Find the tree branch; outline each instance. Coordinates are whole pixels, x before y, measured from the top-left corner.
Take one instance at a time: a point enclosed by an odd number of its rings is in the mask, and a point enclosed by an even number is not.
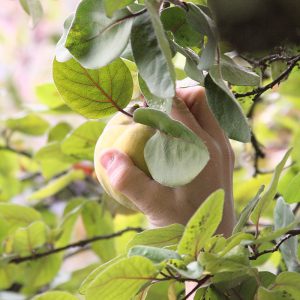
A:
[[[186,296],[181,299],[183,300],[188,300],[190,296],[191,296],[207,281],[213,276],[211,275],[206,275],[203,279],[199,280],[197,284]]]
[[[300,55],[294,57],[292,57],[294,58],[287,62],[289,65],[289,67],[283,72],[273,81],[265,86],[257,88],[249,92],[245,93],[235,93],[235,97],[238,98],[249,96],[255,96],[253,100],[254,101],[258,99],[262,94],[268,90],[273,88],[274,86],[278,84],[288,76],[300,60]]]
[[[20,155],[27,156],[25,157],[31,158],[33,157],[32,154],[31,154],[28,152],[20,150],[15,149],[9,146],[0,146],[0,150],[4,150],[15,153]]]
[[[287,232],[286,236],[281,239],[272,249],[265,250],[261,252],[258,252],[248,258],[251,260],[255,260],[259,257],[266,254],[273,253],[279,250],[280,247],[284,242],[292,237],[299,235],[300,235],[300,229],[295,229]]]
[[[78,247],[83,247],[91,243],[97,242],[97,241],[109,239],[117,237],[122,235],[127,232],[138,232],[138,233],[143,231],[143,229],[139,227],[128,227],[124,229],[114,233],[107,235],[96,236],[92,238],[84,240],[79,241],[59,248],[53,249],[50,250],[42,253],[38,253],[23,257],[17,257],[13,258],[8,262],[11,263],[18,264],[23,262],[40,259],[40,258],[44,257],[64,251],[71,248]]]

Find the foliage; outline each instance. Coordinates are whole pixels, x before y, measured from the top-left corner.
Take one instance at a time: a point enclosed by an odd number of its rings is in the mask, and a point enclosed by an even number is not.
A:
[[[37,87],[37,96],[44,109],[42,114],[37,110],[26,110],[21,115],[5,118],[0,124],[3,133],[0,139],[0,299],[72,299],[103,300],[116,299],[187,299],[195,292],[194,299],[299,299],[300,270],[299,253],[300,162],[299,101],[300,56],[297,47],[281,45],[268,53],[238,53],[220,38],[213,8],[204,1],[189,2],[148,0],[133,1],[81,0],[76,10],[65,22],[63,35],[57,45],[53,68],[54,83],[48,83]],[[186,88],[185,84],[205,86],[209,106],[224,130],[231,139],[248,144],[233,142],[237,155],[234,186],[238,221],[232,235],[228,237],[215,233],[222,219],[224,192],[219,190],[210,195],[186,225],[175,224],[162,228],[146,229],[146,219],[140,214],[130,215],[103,192],[94,175],[93,162],[94,147],[110,116],[119,111],[138,122],[153,127],[157,132],[147,143],[144,154],[152,177],[161,183],[172,187],[188,183],[204,168],[209,158],[205,144],[190,130],[169,116],[177,82]],[[65,261],[89,250],[97,256],[96,262],[74,272],[65,280],[61,275]],[[263,159],[269,148],[260,146],[262,142],[274,148],[277,140],[283,157],[272,172],[264,171]],[[22,0],[21,5],[32,18],[35,25],[42,16],[40,1]],[[25,140],[43,136],[45,144],[35,152]],[[262,119],[274,110],[277,114],[270,129]],[[250,151],[253,158],[253,167],[245,166],[241,157]],[[186,296],[184,291],[186,282],[194,282],[194,289]],[[132,112],[127,106],[142,102],[142,107]],[[85,237],[75,238],[78,227],[84,232]],[[288,131],[288,141],[282,141],[281,131]],[[272,89],[278,93],[276,104],[272,98]],[[63,116],[59,121],[48,116]]]

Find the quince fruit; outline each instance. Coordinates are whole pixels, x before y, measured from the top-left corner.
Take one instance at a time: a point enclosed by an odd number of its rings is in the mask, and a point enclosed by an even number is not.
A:
[[[122,113],[117,113],[108,123],[98,140],[95,149],[95,154],[94,158],[95,170],[98,179],[106,193],[122,205],[133,210],[138,210],[134,204],[124,195],[112,187],[104,169],[101,164],[99,158],[102,151],[109,148],[113,148],[122,151],[128,155],[136,166],[149,176],[151,176],[144,158],[144,149],[148,140],[154,135],[155,131],[153,128],[137,123],[131,118]]]

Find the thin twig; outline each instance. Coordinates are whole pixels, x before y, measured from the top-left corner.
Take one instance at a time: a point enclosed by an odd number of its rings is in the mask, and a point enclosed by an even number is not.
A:
[[[257,88],[249,92],[245,93],[235,93],[235,97],[238,98],[249,96],[254,96],[258,99],[263,93],[272,88],[279,83],[289,75],[289,74],[297,64],[300,60],[300,55],[298,55],[288,62],[290,64],[288,68],[278,76],[275,80],[268,84],[262,87]]]
[[[188,300],[188,298],[194,294],[198,289],[212,277],[212,275],[206,275],[203,279],[199,280],[196,286],[183,298],[181,299],[184,300]]]
[[[283,242],[284,242],[292,237],[299,235],[300,235],[300,229],[295,229],[287,232],[286,236],[281,239],[272,249],[265,250],[261,252],[258,252],[248,258],[251,260],[255,260],[259,257],[266,254],[273,253],[279,250],[279,249]]]
[[[109,239],[117,237],[122,235],[127,232],[142,232],[143,230],[142,228],[138,227],[128,227],[124,229],[114,233],[107,235],[96,236],[92,238],[84,240],[79,241],[59,248],[53,249],[50,250],[42,253],[38,253],[23,257],[16,257],[10,260],[9,263],[13,263],[17,264],[28,261],[35,260],[54,254],[64,251],[71,248],[78,247],[83,247],[91,243],[97,242],[97,241]]]

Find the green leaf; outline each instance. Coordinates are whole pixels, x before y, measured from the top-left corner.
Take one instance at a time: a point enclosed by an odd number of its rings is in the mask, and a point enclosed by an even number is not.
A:
[[[61,150],[61,146],[59,142],[52,142],[42,148],[35,154],[35,158],[38,163],[40,163],[42,171],[43,176],[47,179],[49,179],[53,176],[58,174],[67,169],[74,163],[78,161],[77,159],[71,157],[64,154]]]
[[[89,238],[99,235],[107,235],[113,233],[114,231],[113,219],[109,211],[105,209],[103,205],[99,205],[99,203],[92,201],[88,201],[84,206],[82,212],[82,216],[85,229]],[[99,241],[92,244],[92,249],[101,259],[104,262],[108,261],[116,256],[116,251],[115,246],[114,239],[107,239],[105,240]]]
[[[145,245],[157,247],[164,247],[172,245],[177,244],[180,240],[184,231],[184,226],[179,224],[174,224],[164,227],[146,230],[138,234],[129,242],[127,246],[127,251],[134,246],[139,245]]]
[[[35,192],[28,197],[28,200],[32,201],[33,200],[38,201],[36,200],[41,200],[54,195],[56,194],[65,188],[69,185],[74,181],[79,180],[83,180],[85,176],[84,172],[80,170],[71,170],[66,174],[54,179],[54,180],[50,181],[47,185]]]
[[[109,300],[127,300],[132,298],[139,290],[143,285],[151,281],[155,278],[157,270],[156,269],[151,261],[142,257],[135,256],[133,257],[123,259],[112,265],[98,275],[87,288],[86,295],[86,300],[102,299]]]
[[[29,255],[36,249],[44,245],[47,240],[47,227],[45,223],[40,221],[37,221],[30,224],[29,226],[17,229],[14,234],[13,239],[13,252],[20,256],[24,256]]]
[[[290,238],[286,241],[280,246],[280,250],[287,267],[288,271],[300,272],[300,263],[298,257],[298,238],[295,236]],[[274,212],[274,224],[275,230],[286,227],[295,221],[295,217],[291,208],[288,204],[285,203],[284,199],[281,197],[277,199],[276,206]]]
[[[269,65],[271,65],[271,69],[272,79],[275,80],[288,68],[287,64],[285,60],[278,60],[273,62]]]
[[[71,294],[66,292],[60,291],[50,291],[36,296],[31,300],[78,300],[78,298]]]
[[[0,266],[0,287],[1,291],[5,290],[10,288],[15,281],[15,277],[16,267],[15,265],[5,265],[4,267]],[[10,298],[2,298],[4,300]],[[1,300],[1,292],[0,294],[0,298]]]
[[[133,88],[133,83],[130,71],[124,62],[120,58],[110,64],[102,68],[95,70],[86,69],[73,59],[63,63],[54,60],[53,71],[54,80],[57,88],[66,103],[73,110],[88,118],[101,118],[110,115],[127,106],[131,99]]]
[[[62,256],[60,252],[60,254],[56,254],[47,256],[31,262],[27,263],[25,271],[24,286],[32,288],[39,288],[49,283],[54,279],[61,267],[62,260]]]
[[[58,239],[55,243],[55,247],[57,248],[62,247],[68,244],[69,243],[72,236],[74,227],[78,218],[79,217],[82,210],[82,208],[84,204],[87,200],[83,198],[74,198],[68,202],[65,208],[62,221],[58,228],[60,232],[59,238]]]
[[[131,13],[126,9],[116,12],[113,18],[111,19],[106,16],[104,5],[105,0],[82,0],[78,6],[66,40],[65,46],[70,52],[85,68],[96,69],[107,65],[120,56],[128,43],[132,25]]]
[[[275,281],[275,283],[272,289],[275,290],[283,290],[287,292],[292,298],[293,299],[299,299],[300,295],[299,285],[300,281],[300,274],[295,272],[281,272],[277,277]]]
[[[25,134],[36,136],[43,135],[49,127],[49,123],[38,115],[33,113],[24,116],[13,118],[7,119],[6,122],[6,126],[12,130],[21,132]]]
[[[168,114],[170,114],[172,107],[173,99],[171,98],[166,98],[168,99],[158,97],[151,93],[146,83],[142,78],[141,76],[138,76],[139,86],[141,91],[144,96],[149,107],[151,108],[165,112]]]
[[[260,300],[271,300],[269,299],[276,300],[296,300],[288,295],[285,291],[277,291],[269,290],[263,287],[259,287],[258,290],[257,294],[255,299]]]
[[[19,205],[11,203],[0,203],[0,218],[5,221],[8,225],[11,233],[17,229],[17,228],[21,227],[25,227],[36,221],[38,221],[42,218],[39,212],[32,208],[27,206]]]
[[[226,244],[224,248],[220,253],[221,256],[225,255],[235,247],[241,244],[244,245],[246,242],[246,244],[250,244],[253,239],[254,241],[254,237],[252,234],[241,232],[240,232],[233,235],[229,238],[227,239]]]
[[[258,223],[261,215],[264,210],[269,203],[273,200],[275,195],[276,195],[278,183],[280,178],[281,173],[289,157],[292,150],[293,149],[289,149],[281,161],[276,167],[270,184],[269,185],[267,189],[262,196],[260,200],[256,206],[250,217],[253,223],[256,224]]]
[[[128,255],[129,257],[134,256],[141,256],[145,257],[149,259],[154,263],[159,263],[169,259],[181,259],[181,257],[174,251],[166,249],[148,246],[135,246],[129,250]]]
[[[236,247],[224,257],[219,256],[211,253],[204,252],[200,252],[198,259],[199,263],[204,267],[205,271],[214,274],[224,272],[234,272],[239,271],[245,273],[250,270],[248,257],[249,253],[244,247]]]
[[[182,269],[174,266],[175,265],[170,264],[169,267],[170,267],[180,274],[182,276],[186,278],[193,279],[199,279],[203,273],[203,269],[201,265],[196,261],[194,261],[186,265],[186,269]]]
[[[48,134],[48,143],[55,142],[61,142],[72,129],[72,128],[68,123],[64,122],[60,122],[52,128],[51,129]]]
[[[55,56],[58,62],[65,62],[73,58],[72,57],[72,56],[68,49],[65,46],[66,40],[73,21],[75,16],[73,12],[72,14],[68,16],[64,23],[64,29],[63,34],[58,42],[56,46],[55,52]]]
[[[274,284],[273,284],[267,289],[261,287],[258,289],[257,298],[259,300],[270,300],[268,299],[281,300],[286,299],[290,300],[294,300],[299,299],[300,295],[299,287],[300,279],[300,274],[295,272],[283,272],[278,275],[276,279]]]
[[[111,18],[116,11],[121,9],[134,2],[134,0],[113,0],[115,1],[108,0],[104,0],[104,6],[106,13],[107,16]]]
[[[199,69],[200,64],[200,60],[198,55],[192,50],[188,48],[184,48],[172,41],[171,40],[171,45],[174,51],[176,51],[186,57],[186,61],[184,69],[185,73],[186,72],[187,76],[194,80],[199,82],[202,86],[204,83],[204,76],[203,71]]]
[[[292,203],[299,203],[300,201],[299,192],[298,188],[300,185],[300,172],[295,176],[294,176],[288,185],[283,194],[283,197],[286,202],[291,204]]]
[[[214,78],[209,75],[207,75],[205,79],[205,84],[206,92],[208,103],[211,109],[214,114],[220,125],[224,130],[227,134],[229,138],[234,139],[238,141],[245,142],[250,142],[250,129],[248,123],[244,114],[239,104],[236,100],[231,92],[225,84],[222,78],[218,77]]]
[[[210,75],[214,78],[218,78],[218,73],[221,69],[222,76],[225,80],[232,84],[236,85],[247,86],[258,86],[260,83],[260,78],[257,74],[242,66],[234,62],[234,60],[229,57],[224,55],[221,59],[220,64],[220,65],[216,64],[211,67],[209,71]]]
[[[172,32],[176,42],[183,47],[194,47],[199,46],[202,38],[201,34],[193,29],[187,20],[187,12],[182,8],[178,6],[174,6],[163,10],[160,17],[165,30]]]
[[[206,44],[204,49],[202,49],[199,68],[201,70],[208,70],[214,64],[217,52],[217,42],[216,27],[213,20],[198,6],[191,3],[187,3],[188,7],[187,18],[188,21],[195,30],[207,36],[208,40]]]
[[[43,9],[40,0],[19,0],[21,5],[26,13],[32,17],[32,22],[34,27],[36,26],[41,19],[43,15]]]
[[[248,203],[241,213],[238,221],[234,228],[233,233],[234,234],[235,234],[241,231],[249,219],[250,216],[257,204],[260,200],[261,199],[261,195],[264,189],[264,186],[261,186],[259,190],[253,199],[249,202]]]
[[[57,90],[54,84],[52,83],[47,83],[39,85],[38,85],[35,90],[36,95],[39,101],[40,102],[45,105],[49,107],[50,109],[54,109],[60,107],[64,105],[64,103]]]
[[[87,294],[86,293],[86,291],[89,286],[100,273],[101,273],[107,268],[121,260],[124,259],[124,256],[118,256],[107,262],[103,264],[102,264],[91,272],[85,279],[82,283],[79,289],[79,293],[83,295]]]
[[[209,154],[205,145],[196,134],[180,122],[174,120],[164,113],[150,108],[144,109],[140,108],[134,111],[134,121],[154,128],[158,130],[148,141],[144,150],[144,156],[150,173],[155,180],[163,185],[172,187],[184,185],[192,181],[206,165],[209,159]]]
[[[175,81],[176,75],[172,61],[172,57],[170,47],[158,15],[151,1],[147,1],[146,5],[149,12],[136,18],[132,27],[131,42],[133,55],[141,76],[145,81],[151,93],[161,98],[173,98],[175,95]]]
[[[223,212],[224,198],[224,190],[218,190],[210,195],[200,207],[192,217],[186,226],[186,228],[182,238],[178,246],[178,250],[179,254],[183,254],[193,256],[196,260],[199,253],[209,239],[215,232],[219,225],[222,219]]]
[[[94,157],[94,151],[96,143],[106,124],[102,122],[93,121],[89,121],[84,123],[73,131],[62,143],[61,146],[62,152],[68,155],[77,157],[81,159],[84,159],[93,161]]]
[[[78,269],[77,269],[71,273],[71,275],[66,278],[63,282],[58,282],[58,285],[54,284],[55,291],[56,290],[66,291],[68,292],[76,294],[78,293],[78,288],[89,274],[95,270],[101,263],[91,263],[93,264],[89,264],[85,267]]]

